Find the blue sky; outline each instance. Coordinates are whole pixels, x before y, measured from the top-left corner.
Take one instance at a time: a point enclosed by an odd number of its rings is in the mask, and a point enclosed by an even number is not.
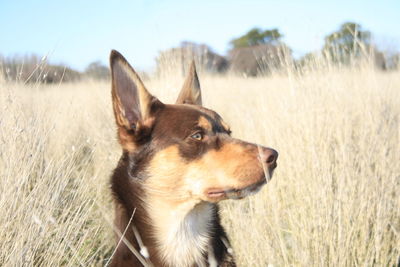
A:
[[[335,1],[311,0],[303,1],[287,0],[263,1],[205,0],[201,1],[131,0],[99,1],[85,0],[53,1],[47,0],[0,0],[0,54],[7,56],[17,54],[22,55],[32,53],[43,55],[49,54],[51,62],[62,63],[82,71],[91,62],[99,60],[106,64],[111,49],[117,49],[125,55],[135,68],[147,70],[154,66],[154,59],[157,55],[158,51],[175,46],[185,40],[209,44],[218,53],[225,54],[229,48],[228,44],[231,39],[241,35],[256,26],[264,29],[277,28],[284,34],[284,40],[293,50],[296,56],[318,49],[323,45],[323,37],[337,29],[344,21],[355,21],[375,34],[378,45],[385,49],[400,49],[400,0],[363,1],[359,0]]]

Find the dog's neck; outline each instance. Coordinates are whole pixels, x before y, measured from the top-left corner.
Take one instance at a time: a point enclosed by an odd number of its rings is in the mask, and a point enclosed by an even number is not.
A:
[[[206,255],[210,256],[211,240],[214,234],[213,229],[216,218],[215,214],[216,208],[214,204],[209,203],[196,200],[189,200],[181,202],[170,202],[158,197],[150,196],[146,202],[148,214],[153,226],[154,232],[153,238],[156,242],[157,249],[162,260],[170,266],[208,266]]]

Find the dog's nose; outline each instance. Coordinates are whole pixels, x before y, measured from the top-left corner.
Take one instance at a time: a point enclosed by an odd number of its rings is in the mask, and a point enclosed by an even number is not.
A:
[[[272,170],[277,167],[276,161],[278,157],[278,153],[276,150],[269,148],[263,148],[263,153],[262,158],[263,156],[264,161],[270,170]]]

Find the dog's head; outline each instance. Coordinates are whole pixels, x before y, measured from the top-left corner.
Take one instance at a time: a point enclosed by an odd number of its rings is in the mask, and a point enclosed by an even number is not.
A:
[[[121,54],[112,50],[110,58],[112,81],[112,98],[118,133],[119,141],[124,151],[132,161],[128,171],[133,179],[143,180],[150,192],[165,194],[177,201],[192,198],[211,202],[215,202],[228,198],[241,198],[257,191],[272,175],[278,155],[275,150],[239,140],[231,137],[231,132],[229,127],[216,112],[202,107],[200,86],[194,64],[192,64],[187,78],[175,104],[164,104],[148,92],[140,78]]]

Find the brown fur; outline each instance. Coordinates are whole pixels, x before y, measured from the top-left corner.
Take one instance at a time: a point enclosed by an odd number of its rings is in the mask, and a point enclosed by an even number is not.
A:
[[[111,179],[111,188],[116,201],[115,223],[118,241],[122,237],[118,234],[126,233],[117,247],[112,260],[112,266],[235,266],[228,239],[220,223],[217,202],[228,198],[235,199],[242,198],[259,190],[271,176],[276,166],[277,152],[272,149],[245,142],[231,137],[229,127],[216,112],[202,107],[200,83],[193,63],[177,100],[177,104],[171,105],[164,104],[149,93],[140,79],[132,68],[118,52],[112,51],[110,61],[112,76],[112,97],[119,141],[124,151]]]

